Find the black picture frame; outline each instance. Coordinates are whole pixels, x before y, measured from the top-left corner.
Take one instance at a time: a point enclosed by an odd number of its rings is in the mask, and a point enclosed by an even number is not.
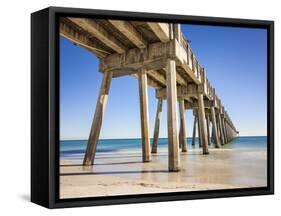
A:
[[[54,7],[50,7],[36,12],[31,15],[31,201],[48,208],[56,208],[86,206],[152,202],[214,198],[244,196],[274,194],[274,21],[237,19],[195,16],[129,12],[85,9]],[[97,18],[103,18],[144,20],[168,22],[191,23],[195,24],[225,26],[235,26],[251,28],[263,28],[267,29],[267,64],[267,108],[268,112],[267,117],[268,122],[267,127],[267,153],[267,175],[268,183],[267,187],[256,188],[215,190],[188,192],[179,192],[155,194],[113,196],[107,197],[80,198],[66,199],[59,199],[59,168],[58,164],[59,156],[59,147],[58,143],[59,139],[59,92],[58,29],[58,17],[61,16],[73,16]]]

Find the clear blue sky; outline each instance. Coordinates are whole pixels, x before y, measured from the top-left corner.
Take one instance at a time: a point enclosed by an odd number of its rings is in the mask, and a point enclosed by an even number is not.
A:
[[[221,99],[225,107],[241,135],[266,135],[266,93],[267,89],[266,84],[267,47],[266,43],[267,39],[266,30],[258,29],[188,25],[182,25],[182,30],[187,38],[191,41],[191,47],[201,65],[206,68],[208,78],[216,89],[216,93]],[[94,113],[102,76],[98,69],[98,59],[91,53],[61,37],[60,43],[60,139],[87,139]],[[139,106],[138,83],[134,77],[127,76],[113,79],[101,132],[100,138],[136,138],[141,136]],[[149,87],[148,93],[149,101],[150,137],[153,136],[154,123],[157,104],[154,89]],[[160,137],[167,137],[166,103],[164,101],[160,131]],[[190,137],[192,132],[193,116],[190,111],[186,111],[187,136]]]

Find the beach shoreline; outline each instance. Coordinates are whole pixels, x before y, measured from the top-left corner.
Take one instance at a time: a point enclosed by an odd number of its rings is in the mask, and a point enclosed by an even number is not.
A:
[[[181,168],[180,172],[168,172],[168,162],[167,149],[160,149],[157,154],[152,154],[152,161],[148,163],[142,163],[141,149],[124,150],[116,152],[111,152],[97,153],[94,166],[82,167],[82,161],[83,157],[80,155],[74,158],[64,158],[60,160],[60,198],[96,197],[122,195],[138,194],[161,193],[184,191],[192,191],[260,187],[267,186],[267,153],[266,149],[234,149],[222,148],[220,149],[210,148],[210,155],[203,155],[199,148],[189,149],[187,153],[180,153],[181,161]]]

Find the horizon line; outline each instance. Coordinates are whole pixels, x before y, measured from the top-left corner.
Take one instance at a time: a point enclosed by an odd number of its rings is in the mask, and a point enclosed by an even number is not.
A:
[[[103,138],[98,140],[122,140],[126,139],[124,140],[133,139],[141,139],[141,137],[136,137],[138,138]],[[73,139],[60,139],[60,141],[73,141],[88,140],[88,138],[77,138]],[[241,136],[237,136],[236,138],[241,137],[267,137],[267,135],[245,135]],[[159,139],[168,139],[168,137],[159,137]],[[191,137],[185,137],[188,138],[193,138]],[[154,137],[150,138],[150,139],[154,139],[152,138]],[[197,135],[196,138],[198,138]]]

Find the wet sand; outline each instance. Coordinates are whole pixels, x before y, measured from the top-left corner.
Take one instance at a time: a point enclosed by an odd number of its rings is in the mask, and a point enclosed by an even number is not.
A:
[[[157,155],[152,155],[152,161],[148,163],[142,163],[141,149],[133,151],[123,151],[112,153],[98,153],[96,156],[95,165],[87,167],[81,166],[82,158],[78,158],[69,160],[61,160],[60,171],[60,198],[93,197],[119,195],[172,192],[181,191],[189,191],[238,188],[262,187],[267,185],[266,151],[262,149],[210,149],[210,155],[202,155],[201,150],[197,149],[193,149],[186,153],[181,153],[181,172],[168,172],[168,160],[167,151],[161,149]]]

